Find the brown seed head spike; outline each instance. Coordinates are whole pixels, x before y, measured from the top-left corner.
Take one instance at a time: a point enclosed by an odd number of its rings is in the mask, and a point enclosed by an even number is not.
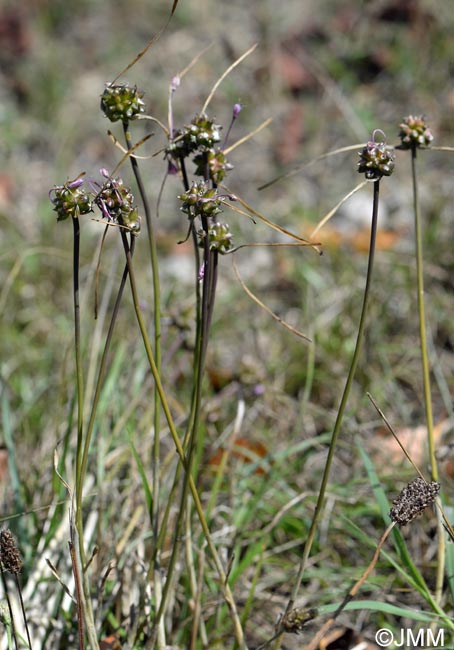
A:
[[[4,569],[16,575],[20,573],[22,566],[22,562],[16,542],[10,530],[7,529],[0,532],[0,558]]]
[[[408,484],[394,501],[391,509],[389,515],[392,520],[402,526],[409,523],[422,514],[425,509],[434,501],[440,490],[440,484],[435,481],[428,483],[419,477]]]

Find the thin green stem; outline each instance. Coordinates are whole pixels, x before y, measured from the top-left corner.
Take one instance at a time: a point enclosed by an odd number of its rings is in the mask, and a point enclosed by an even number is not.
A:
[[[185,451],[188,445],[190,446],[195,425],[198,420],[198,402],[197,395],[200,395],[199,382],[201,368],[199,363],[202,329],[200,316],[202,301],[199,285],[198,275],[199,271],[197,264],[200,259],[197,246],[197,236],[194,226],[191,224],[191,232],[196,253],[196,268],[195,272],[196,278],[196,331],[194,351],[193,374],[193,386],[190,412],[182,446]],[[186,468],[173,537],[172,550],[167,567],[166,580],[154,622],[154,631],[152,637],[152,642],[163,617],[172,580],[171,579],[176,565],[188,497],[188,477],[191,472],[191,456],[189,452],[186,456],[188,463]],[[156,554],[160,549],[164,538],[162,534],[164,522],[167,522],[170,510],[171,503],[169,499],[164,515],[164,520],[161,524],[161,533],[157,536]],[[189,183],[185,166],[184,157],[179,161],[185,190],[189,190]],[[173,501],[182,467],[180,463],[176,470],[171,495]]]
[[[190,415],[182,447],[186,450],[186,471],[184,477],[179,509],[175,529],[171,555],[167,569],[167,575],[160,606],[155,619],[155,626],[158,625],[163,615],[171,583],[171,577],[175,568],[179,549],[182,529],[187,507],[189,488],[189,478],[192,477],[195,445],[199,429],[200,413],[202,398],[202,384],[204,364],[208,342],[209,328],[214,305],[217,273],[217,255],[210,250],[208,235],[204,240],[203,273],[203,283],[202,296],[200,297],[198,274],[198,270],[196,266],[197,322],[196,338],[195,342],[193,372],[194,382]],[[196,248],[196,261],[199,257],[198,252],[197,239],[192,228],[194,244]],[[204,232],[208,233],[208,223],[206,218],[201,220]],[[183,175],[185,186],[188,181],[185,172]],[[181,164],[184,170],[184,159]]]
[[[151,267],[152,271],[153,293],[154,319],[155,349],[155,358],[158,371],[161,367],[161,305],[160,288],[159,269],[155,231],[153,223],[149,201],[141,175],[138,162],[136,158],[130,156],[131,165],[143,204],[147,229]],[[153,462],[159,461],[159,434],[160,422],[159,397],[155,391],[155,440],[157,443],[158,459],[156,457],[156,447],[153,453]],[[132,143],[130,134],[127,126],[124,122],[123,125],[126,143],[129,149],[132,147]],[[154,473],[159,475],[159,463]],[[154,502],[156,502],[157,493],[155,493]]]
[[[437,481],[439,477],[437,463],[435,453],[435,448],[430,378],[430,371],[428,353],[425,312],[423,268],[422,237],[420,212],[418,194],[418,186],[416,168],[417,149],[413,146],[412,154],[413,207],[414,211],[417,281],[418,314],[419,320],[421,355],[423,377],[424,399],[428,436],[429,456],[431,468],[431,477],[433,481]]]
[[[168,567],[166,583],[163,593],[162,603],[157,616],[158,621],[162,614],[171,581],[171,576],[176,563],[179,544],[187,504],[189,488],[189,479],[192,475],[195,445],[199,426],[202,397],[202,388],[203,370],[208,334],[209,303],[214,299],[207,296],[212,287],[212,280],[208,271],[203,284],[201,326],[198,330],[195,349],[194,366],[195,387],[193,401],[193,407],[191,411],[191,425],[189,436],[185,435],[184,447],[186,451],[186,469],[180,501],[179,511],[175,531],[171,557]],[[211,266],[210,262],[211,252],[208,248],[209,260],[204,264],[207,269]],[[204,254],[207,255],[207,249]]]
[[[348,375],[338,411],[333,431],[318,497],[313,517],[306,541],[302,557],[287,608],[286,613],[292,609],[296,600],[315,536],[319,519],[321,515],[331,468],[342,423],[345,410],[357,368],[365,328],[367,308],[369,299],[374,259],[377,228],[379,199],[379,180],[375,180],[374,184],[372,217],[367,274],[363,297],[363,301],[355,347]],[[276,646],[280,647],[280,638]]]
[[[198,387],[201,383],[201,379],[200,374],[202,365],[201,362],[201,353],[203,322],[202,313],[203,300],[200,279],[201,259],[196,230],[192,222],[191,229],[191,233],[194,251],[194,262],[195,266],[194,273],[195,281],[196,313],[195,317],[196,323],[196,328],[194,348],[193,369],[193,383],[190,412],[185,433],[183,446],[186,448],[197,419],[197,397]],[[180,160],[180,165],[185,191],[189,191],[189,184],[184,156]]]
[[[156,364],[148,336],[140,307],[132,260],[125,234],[121,232],[122,238],[129,271],[130,284],[134,308],[147,357],[160,399],[163,412],[167,422],[169,430],[181,463],[185,471],[189,476],[188,483],[197,513],[209,550],[218,573],[224,598],[231,612],[235,636],[241,649],[245,650],[247,647],[244,640],[244,636],[239,617],[230,587],[227,582],[227,577],[212,539],[197,489],[193,478],[188,471],[186,456],[177,432],[160,376],[157,370]]]
[[[438,481],[439,475],[435,451],[435,445],[431,391],[430,370],[427,339],[424,294],[422,237],[421,219],[418,195],[418,183],[416,167],[417,147],[413,145],[411,161],[413,192],[413,203],[415,227],[415,234],[418,312],[423,384],[429,454],[429,459],[431,470],[431,477],[433,481]],[[436,578],[435,591],[435,599],[438,604],[441,600],[443,587],[445,563],[445,534],[441,515],[437,510],[437,529],[438,533]]]
[[[152,274],[153,292],[154,330],[154,352],[157,370],[161,375],[161,361],[162,357],[161,346],[161,299],[158,258],[155,231],[149,201],[142,178],[137,159],[130,155],[131,165],[142,201],[146,220],[149,250]],[[157,544],[159,533],[160,495],[160,399],[155,386],[154,393],[154,435],[152,457],[152,490],[153,494],[152,509],[150,514],[153,530],[153,545],[152,562],[154,571],[159,571],[160,563],[160,548]],[[123,122],[123,127],[125,139],[128,149],[132,149],[132,142],[127,123]],[[158,648],[165,647],[164,630],[163,625],[160,630],[160,637],[158,643]]]

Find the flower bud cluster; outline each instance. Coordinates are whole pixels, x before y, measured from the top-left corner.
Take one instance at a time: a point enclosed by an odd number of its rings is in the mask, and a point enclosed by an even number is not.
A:
[[[80,177],[73,181],[69,181],[62,185],[53,187],[49,193],[49,197],[54,207],[53,209],[57,212],[57,221],[62,221],[70,217],[77,218],[81,215],[86,214],[92,211],[92,200],[90,196],[83,187],[84,180]]]
[[[428,147],[433,140],[433,136],[431,131],[427,125],[426,120],[424,116],[413,116],[411,115],[404,118],[402,122],[399,126],[399,137],[401,141],[400,149],[409,149],[423,146]]]
[[[394,154],[387,146],[385,142],[376,142],[372,140],[368,142],[359,155],[360,159],[358,163],[358,173],[364,173],[367,180],[378,180],[383,176],[390,176],[394,169]]]
[[[98,193],[95,199],[96,204],[105,218],[135,233],[140,231],[140,219],[133,194],[129,188],[125,186],[121,178],[109,178]]]
[[[192,221],[196,216],[206,220],[206,225],[198,230],[198,244],[204,248],[207,236],[210,250],[224,254],[233,248],[232,237],[228,224],[213,220],[222,210],[221,206],[227,198],[231,201],[237,200],[234,195],[219,194],[217,189],[209,187],[205,181],[194,182],[189,190],[177,196],[182,202],[181,210],[187,214]]]
[[[219,222],[215,222],[209,225],[207,234],[202,228],[198,232],[198,240],[199,246],[203,248],[207,235],[208,238],[210,250],[215,251],[221,254],[225,254],[231,250],[233,246],[232,241],[232,235],[228,224]]]
[[[73,181],[69,181],[62,185],[53,187],[48,194],[58,216],[56,221],[62,221],[69,217],[77,218],[81,215],[93,211],[94,205],[99,208],[103,218],[136,234],[140,231],[140,218],[132,191],[125,186],[121,178],[111,178],[105,169],[100,171],[107,180],[102,185],[92,180],[87,181],[90,190],[84,189],[84,180],[81,175]]]
[[[229,163],[223,151],[219,149],[217,150],[211,150],[204,154],[202,153],[195,156],[193,161],[196,165],[196,169],[195,174],[199,176],[207,176],[217,185],[222,182],[227,172],[233,169],[233,165]]]
[[[196,166],[195,174],[211,180],[215,184],[219,184],[224,178],[227,171],[231,170],[233,166],[229,164],[223,151],[217,146],[220,141],[220,135],[222,127],[204,114],[196,116],[189,125],[186,125],[183,129],[176,131],[175,135],[165,151],[169,159],[175,161],[178,166],[181,160],[195,154],[193,161]]]
[[[182,202],[181,210],[187,214],[192,218],[197,216],[212,217],[218,214],[222,211],[220,206],[222,202],[222,197],[218,195],[216,188],[209,188],[203,180],[197,183],[194,182],[189,190],[178,196]]]
[[[220,140],[220,132],[222,128],[204,114],[194,118],[189,125],[187,125],[182,129],[176,132],[174,139],[167,148],[167,152],[176,158],[186,157],[197,151],[206,152],[213,148]]]
[[[136,86],[131,87],[126,83],[122,84],[107,84],[105,89],[101,97],[101,109],[105,115],[112,123],[120,120],[125,123],[136,118],[140,114],[144,112],[144,103],[142,99],[144,95],[143,91],[138,90]]]

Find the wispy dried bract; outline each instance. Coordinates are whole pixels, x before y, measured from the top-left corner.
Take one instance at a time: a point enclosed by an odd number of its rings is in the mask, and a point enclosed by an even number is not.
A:
[[[400,525],[406,525],[422,514],[427,507],[434,501],[440,490],[440,484],[435,481],[428,483],[421,478],[419,476],[405,487],[394,501],[391,509],[389,515],[392,520]]]

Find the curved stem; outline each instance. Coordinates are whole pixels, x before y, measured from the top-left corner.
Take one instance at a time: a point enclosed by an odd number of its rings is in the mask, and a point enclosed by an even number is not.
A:
[[[347,379],[342,396],[333,431],[318,497],[313,517],[304,548],[303,555],[287,607],[286,613],[292,609],[296,600],[315,536],[319,519],[321,514],[332,463],[342,423],[345,410],[356,371],[359,359],[366,321],[366,316],[371,284],[374,259],[376,237],[378,217],[379,195],[379,179],[374,184],[372,218],[369,251],[368,265],[361,312],[355,348],[352,359]],[[277,648],[281,644],[278,639]]]

